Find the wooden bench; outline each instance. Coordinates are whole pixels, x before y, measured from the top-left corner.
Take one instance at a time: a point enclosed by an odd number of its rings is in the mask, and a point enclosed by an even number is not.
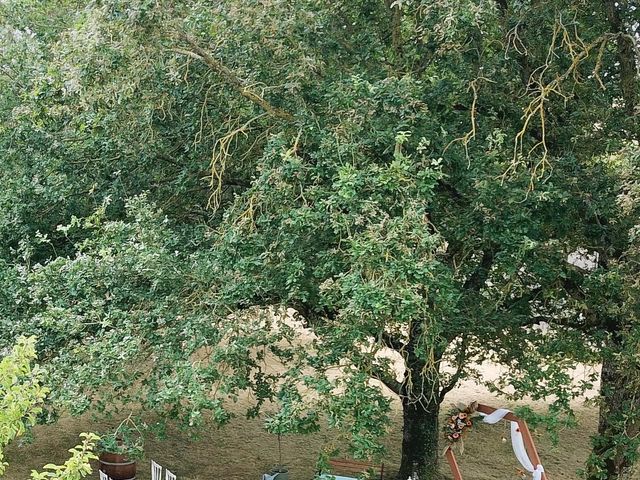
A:
[[[328,464],[331,470],[330,475],[335,475],[353,477],[357,477],[362,474],[368,472],[376,475],[372,478],[383,480],[384,472],[384,464],[377,465],[373,463],[364,461],[359,461],[351,459],[341,459],[333,458],[328,460]]]

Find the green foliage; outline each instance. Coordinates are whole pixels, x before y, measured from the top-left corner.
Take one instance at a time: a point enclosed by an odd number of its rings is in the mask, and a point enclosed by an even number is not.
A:
[[[89,462],[98,458],[93,452],[99,437],[91,433],[83,433],[79,436],[84,439],[81,444],[69,450],[72,455],[63,465],[48,464],[43,467],[48,471],[40,472],[32,471],[31,476],[31,480],[45,480],[49,479],[56,480],[80,480],[93,472]]]
[[[35,347],[35,337],[27,338],[21,337],[8,355],[4,356],[0,362],[0,475],[4,473],[7,463],[3,461],[2,449],[15,438],[24,434],[28,428],[35,425],[38,414],[42,411],[42,404],[48,392],[47,388],[42,386],[44,371],[38,367],[33,367],[32,363],[36,356]]]
[[[8,463],[3,461],[3,450],[11,441],[25,433],[27,429],[35,425],[37,417],[42,411],[42,405],[48,392],[47,388],[42,386],[45,374],[44,370],[37,366],[32,364],[36,357],[35,344],[37,340],[33,337],[27,338],[21,337],[8,355],[4,356],[0,362],[0,476],[3,475]],[[55,479],[62,480],[79,480],[92,472],[89,461],[98,458],[92,452],[99,437],[91,433],[82,433],[83,443],[69,450],[72,455],[62,466],[49,464],[44,467],[49,472],[39,473],[33,471],[31,477],[35,480]]]
[[[114,431],[100,435],[97,447],[100,452],[112,453],[122,455],[129,460],[138,460],[142,458],[144,454],[144,440],[143,435],[139,428],[129,415]]]
[[[315,430],[323,416],[346,433],[354,456],[379,455],[390,408],[388,389],[435,417],[446,392],[463,378],[479,378],[472,365],[489,360],[504,364],[506,374],[491,388],[512,398],[552,399],[547,425],[555,426],[593,379],[573,384],[567,372],[579,361],[591,363],[632,354],[621,336],[637,337],[638,175],[638,123],[629,112],[638,78],[624,66],[635,61],[624,48],[634,11],[624,2],[391,1],[237,0],[219,3],[133,0],[30,2],[11,0],[0,3],[3,24],[0,34],[0,150],[2,157],[0,207],[0,278],[3,345],[10,345],[17,334],[37,335],[51,393],[50,418],[60,410],[117,413],[122,404],[140,405],[186,427],[200,427],[208,414],[220,425],[232,418],[225,405],[247,389],[256,393],[247,415],[257,416],[264,402],[276,400],[281,408],[266,424],[274,432]],[[566,262],[580,247],[599,254],[597,269],[586,270]],[[282,361],[285,371],[274,373],[263,366],[265,358]],[[619,446],[620,427],[605,435]],[[309,344],[301,343],[299,329],[304,326]]]

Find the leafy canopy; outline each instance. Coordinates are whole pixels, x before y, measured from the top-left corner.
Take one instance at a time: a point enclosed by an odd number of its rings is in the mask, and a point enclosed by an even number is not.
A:
[[[12,314],[5,332],[37,333],[43,358],[51,370],[52,401],[73,411],[118,409],[114,398],[139,404],[190,426],[200,425],[207,410],[221,424],[231,417],[224,404],[248,389],[257,393],[248,414],[256,415],[263,402],[277,398],[291,415],[290,430],[312,430],[324,413],[332,425],[347,430],[355,455],[379,452],[390,406],[387,387],[401,396],[407,407],[421,405],[435,417],[436,405],[460,379],[479,376],[472,366],[488,359],[505,364],[507,373],[494,388],[516,387],[512,398],[553,396],[552,413],[564,410],[589,383],[573,384],[567,372],[576,360],[595,361],[611,335],[597,308],[613,306],[624,314],[623,329],[635,332],[637,317],[628,300],[637,286],[627,252],[637,252],[637,202],[627,195],[637,167],[638,124],[629,113],[637,80],[620,56],[630,37],[619,27],[634,15],[625,2],[386,1],[231,1],[222,3],[108,0],[101,2],[3,2],[2,55],[9,77],[2,76],[0,148],[8,166],[0,172],[7,187],[0,196],[0,244],[4,246],[3,282],[11,285],[1,306]],[[566,263],[567,255],[586,245],[612,261],[588,274]],[[301,316],[312,340],[303,345],[287,314],[291,307]],[[265,357],[280,359],[287,367],[277,374],[262,367]],[[547,334],[536,327],[541,320],[551,324]],[[40,22],[55,10],[50,25]],[[314,403],[301,393],[314,391]],[[59,388],[63,378],[72,388]]]

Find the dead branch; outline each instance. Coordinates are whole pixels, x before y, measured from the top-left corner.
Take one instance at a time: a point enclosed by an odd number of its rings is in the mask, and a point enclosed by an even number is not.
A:
[[[562,85],[569,77],[573,77],[574,81],[578,82],[578,70],[581,64],[587,59],[594,48],[598,47],[598,55],[593,77],[601,84],[601,80],[598,74],[600,67],[600,56],[608,42],[618,38],[621,34],[606,33],[597,38],[589,44],[585,44],[575,31],[576,41],[572,41],[569,33],[560,19],[555,26],[545,62],[531,74],[529,84],[535,86],[534,90],[536,94],[525,108],[522,115],[523,123],[514,140],[513,156],[512,163],[502,176],[503,181],[507,178],[508,174],[516,169],[523,152],[524,137],[532,123],[537,119],[540,123],[541,133],[541,139],[525,154],[528,158],[536,149],[542,149],[542,155],[533,167],[529,189],[533,191],[535,179],[543,177],[546,170],[549,166],[548,157],[549,151],[546,138],[546,104],[554,94],[563,98],[567,102],[568,98],[562,91]],[[551,67],[556,48],[566,47],[571,58],[571,64],[567,69],[550,81],[545,80],[545,76]]]
[[[174,48],[173,51],[193,58],[203,63],[218,74],[241,95],[253,103],[257,104],[270,115],[288,121],[293,121],[294,116],[289,112],[273,105],[256,92],[251,89],[247,81],[239,77],[230,69],[216,59],[204,49],[199,44],[196,39],[184,33],[180,33],[178,36],[190,45],[191,50],[187,50],[179,48]]]

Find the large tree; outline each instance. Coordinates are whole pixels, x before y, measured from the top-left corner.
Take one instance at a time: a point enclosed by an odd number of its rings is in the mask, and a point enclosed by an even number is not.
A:
[[[323,411],[333,425],[349,429],[355,454],[377,452],[392,392],[400,397],[405,419],[400,479],[416,471],[424,479],[436,474],[439,410],[445,394],[461,379],[474,375],[472,365],[489,359],[506,364],[518,395],[556,396],[555,410],[563,409],[582,387],[571,384],[565,369],[574,361],[612,352],[609,321],[593,322],[581,307],[586,291],[590,313],[604,297],[610,306],[621,300],[612,286],[602,298],[587,283],[609,269],[585,276],[566,263],[567,254],[598,239],[601,254],[618,238],[617,259],[626,259],[634,218],[614,201],[638,157],[623,152],[628,165],[617,169],[607,158],[637,137],[633,5],[624,2],[390,1],[232,1],[219,4],[108,0],[94,3],[59,2],[58,10],[68,12],[48,27],[20,1],[0,4],[10,21],[1,53],[12,60],[1,79],[8,92],[1,113],[11,127],[0,130],[0,146],[9,166],[1,173],[11,186],[2,196],[5,219],[0,225],[7,264],[26,263],[26,268],[6,268],[8,332],[38,332],[44,359],[61,374],[55,378],[79,386],[72,399],[59,387],[53,394],[79,410],[108,403],[108,388],[95,395],[97,385],[109,383],[115,396],[142,386],[141,403],[194,424],[208,408],[223,422],[229,417],[211,391],[229,396],[249,387],[257,392],[257,405],[277,396],[305,431],[314,427]],[[258,308],[294,308],[315,335],[312,346],[298,344],[286,323],[266,329],[271,320],[254,316]],[[260,370],[264,345],[289,366],[279,377]],[[126,198],[144,191],[172,218],[167,222],[139,198],[127,203]],[[623,434],[623,426],[606,421],[600,432],[608,438]],[[317,390],[317,405],[309,407],[298,386]],[[633,283],[632,264],[625,262],[624,291]],[[553,324],[549,335],[533,328],[541,319]],[[58,229],[72,215],[89,218]],[[602,226],[604,208],[615,231]],[[398,377],[388,355],[403,364]],[[153,352],[154,368],[139,359]],[[624,331],[636,321],[631,311]],[[613,385],[630,385],[616,376]]]
[[[591,479],[624,477],[637,460],[640,443],[640,382],[637,354],[640,336],[638,293],[638,238],[640,213],[638,209],[638,173],[640,153],[637,143],[632,143],[618,154],[595,162],[589,181],[575,196],[581,198],[590,211],[584,215],[588,219],[576,233],[583,245],[589,246],[592,261],[587,268],[573,274],[566,287],[569,299],[581,313],[579,321],[571,325],[594,338],[601,354],[599,359],[602,363],[598,435],[593,438],[593,452],[588,463],[588,474]]]

